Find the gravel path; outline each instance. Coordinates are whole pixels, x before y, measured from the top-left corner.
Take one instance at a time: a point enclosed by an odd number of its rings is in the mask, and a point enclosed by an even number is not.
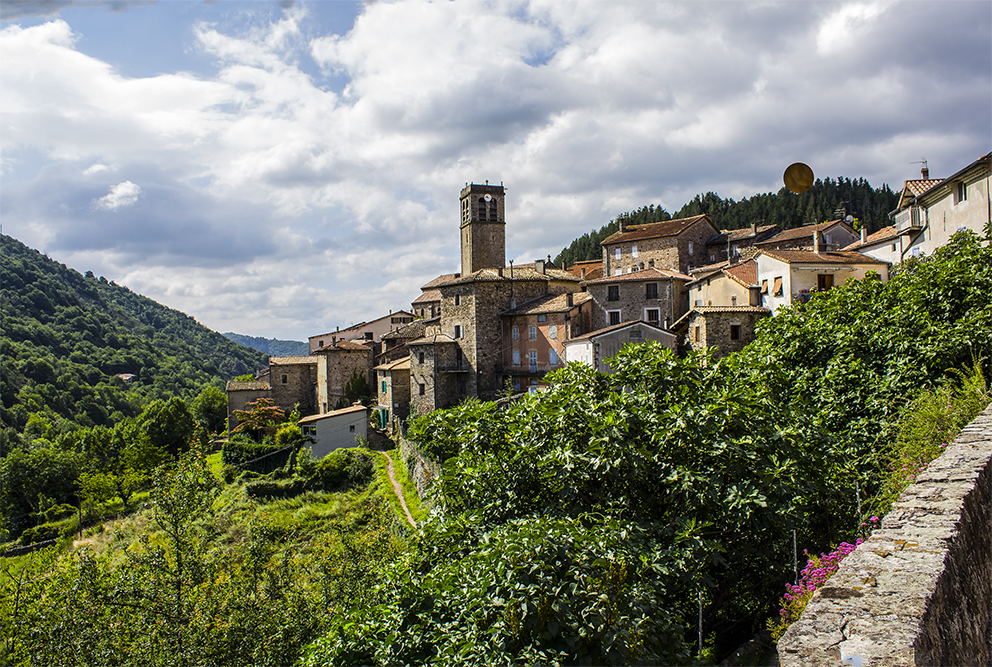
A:
[[[394,466],[392,459],[385,451],[374,450],[384,457],[386,462],[386,471],[394,492],[402,508],[408,522],[415,529],[419,529],[406,504],[402,489],[395,477]]]

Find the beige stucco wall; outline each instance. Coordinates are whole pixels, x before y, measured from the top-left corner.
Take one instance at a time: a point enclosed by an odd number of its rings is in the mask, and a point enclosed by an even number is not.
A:
[[[757,305],[749,303],[749,290],[738,282],[728,277],[721,272],[701,281],[690,287],[689,298],[690,307],[705,306],[736,306]]]
[[[989,175],[985,174],[967,182],[967,200],[957,202],[956,188],[954,184],[946,188],[941,198],[937,201],[929,204],[924,211],[924,229],[914,237],[909,237],[905,254],[906,258],[917,251],[930,256],[938,248],[947,244],[953,234],[962,229],[970,229],[980,236],[984,236],[984,227],[989,218]]]

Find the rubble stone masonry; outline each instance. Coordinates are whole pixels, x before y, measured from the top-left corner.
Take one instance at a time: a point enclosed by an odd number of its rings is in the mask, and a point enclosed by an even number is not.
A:
[[[789,628],[777,645],[781,667],[842,664],[839,659],[864,667],[926,665],[992,665],[992,405],[959,435],[899,498],[874,534],[843,561],[839,570],[815,594],[799,620]]]

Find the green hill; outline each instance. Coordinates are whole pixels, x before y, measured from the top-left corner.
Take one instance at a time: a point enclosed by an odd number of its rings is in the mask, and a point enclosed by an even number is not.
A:
[[[189,400],[205,385],[223,386],[224,381],[267,365],[265,354],[233,342],[196,322],[192,318],[88,272],[84,275],[44,256],[9,236],[0,235],[0,359],[0,417],[5,441],[24,430],[31,414],[42,413],[63,432],[79,426],[109,425],[140,413],[143,406],[152,400],[174,396]]]
[[[234,342],[262,352],[271,356],[305,356],[309,354],[309,344],[305,342],[264,338],[229,332],[221,334]]]
[[[822,222],[850,215],[857,219],[872,233],[891,224],[886,215],[897,206],[899,195],[884,184],[881,188],[873,188],[867,180],[839,177],[836,181],[828,177],[816,180],[808,192],[797,195],[783,188],[776,193],[761,193],[736,201],[731,198],[723,199],[714,192],[697,195],[672,215],[660,206],[651,205],[620,214],[610,223],[575,240],[555,258],[555,265],[571,265],[578,261],[601,259],[601,240],[619,230],[619,220],[624,218],[628,226],[708,214],[718,229],[742,229],[753,224],[776,224],[782,229],[793,228],[812,221]]]

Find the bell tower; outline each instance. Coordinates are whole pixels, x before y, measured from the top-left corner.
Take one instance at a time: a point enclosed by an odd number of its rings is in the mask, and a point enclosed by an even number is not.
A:
[[[502,269],[505,264],[505,215],[504,203],[505,191],[503,185],[489,185],[487,181],[485,185],[468,184],[460,193],[461,275],[465,276],[483,268]]]

